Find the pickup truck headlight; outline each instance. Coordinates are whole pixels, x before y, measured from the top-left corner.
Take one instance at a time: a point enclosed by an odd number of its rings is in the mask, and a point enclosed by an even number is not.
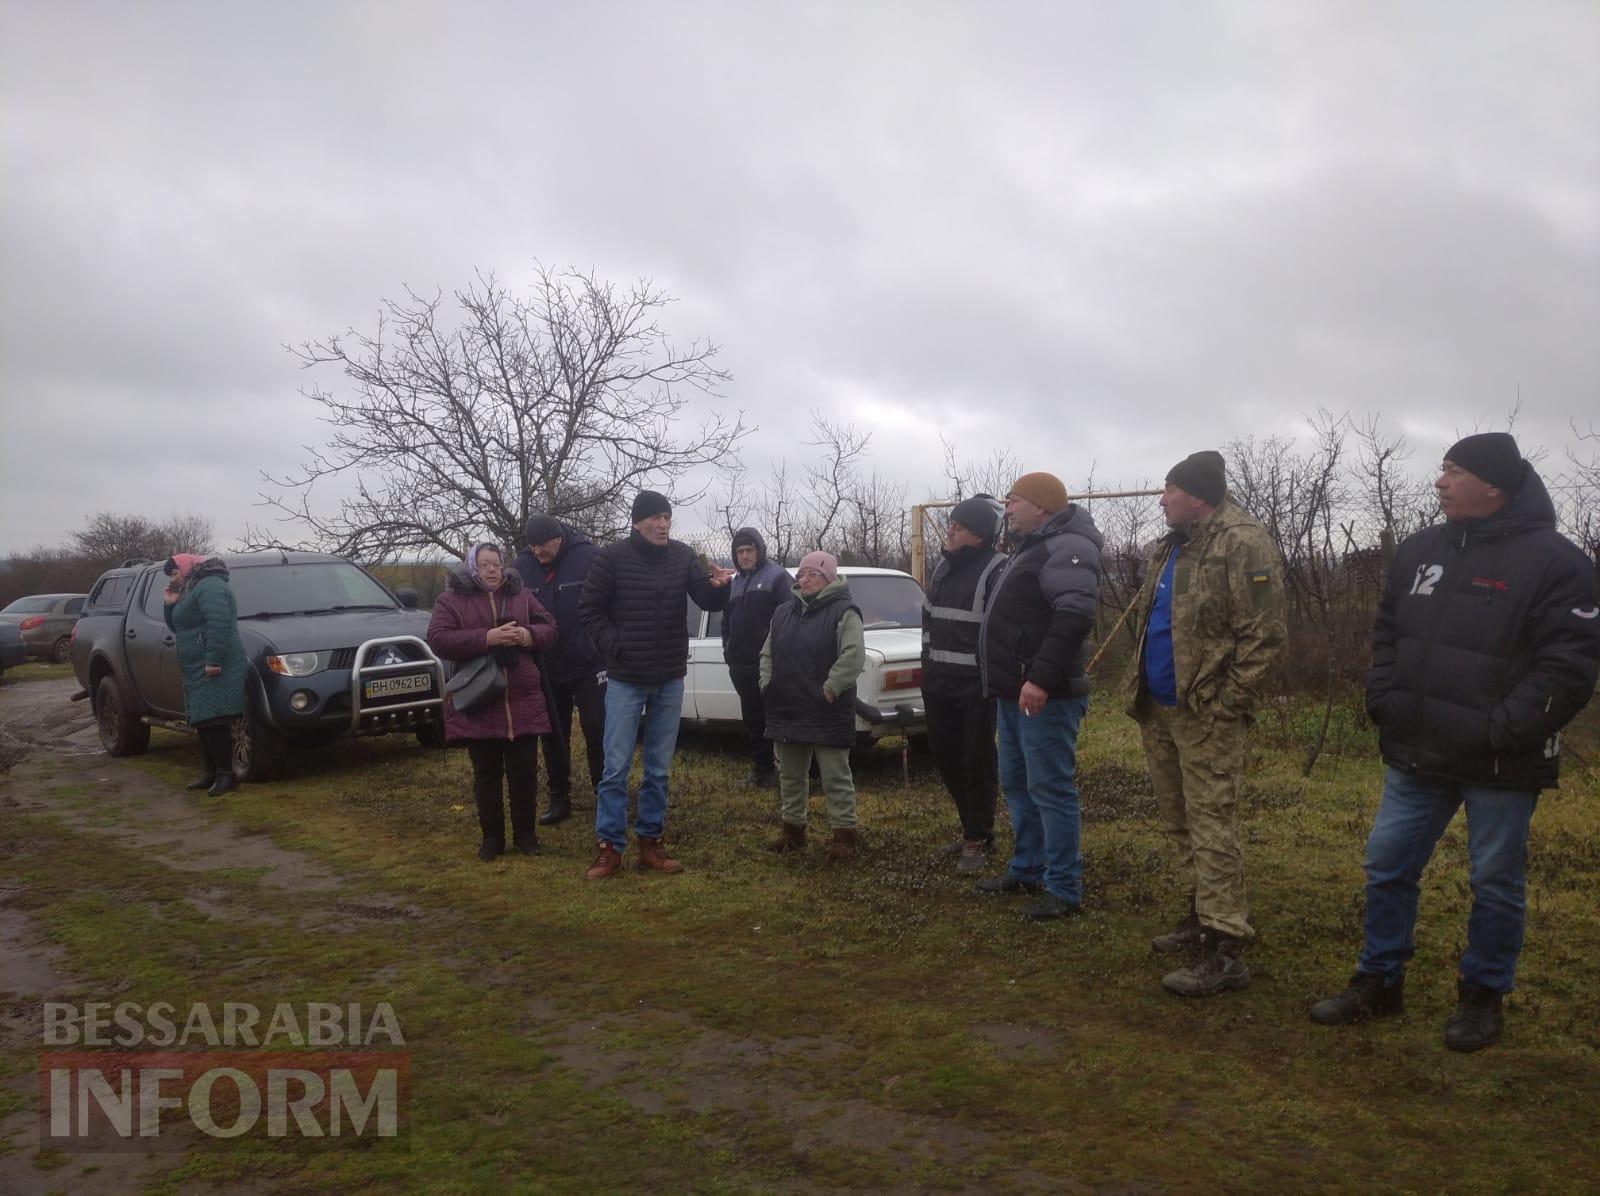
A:
[[[268,667],[273,673],[293,677],[304,677],[319,671],[323,666],[320,652],[300,652],[267,656],[265,660]]]

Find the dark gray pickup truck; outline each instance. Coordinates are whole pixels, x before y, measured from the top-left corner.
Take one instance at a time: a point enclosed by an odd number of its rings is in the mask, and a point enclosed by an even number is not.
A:
[[[442,746],[443,667],[424,642],[428,617],[415,609],[416,594],[402,590],[398,596],[362,569],[339,557],[316,553],[275,551],[224,556],[239,615],[238,624],[248,661],[244,714],[234,724],[234,765],[241,780],[267,780],[281,774],[290,750],[348,736],[410,732],[428,747]],[[132,562],[103,574],[95,584],[73,633],[72,660],[76,676],[93,705],[102,743],[111,756],[137,754],[147,749],[151,725],[184,726],[184,699],[174,637],[164,621],[162,591],[166,583],[160,562]]]

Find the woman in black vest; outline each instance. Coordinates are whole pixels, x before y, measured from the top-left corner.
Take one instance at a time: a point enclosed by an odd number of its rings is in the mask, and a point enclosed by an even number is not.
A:
[[[853,602],[846,582],[837,576],[837,560],[830,554],[818,551],[807,554],[796,571],[795,599],[775,612],[761,658],[761,680],[766,712],[766,733],[776,744],[783,826],[769,850],[786,853],[804,847],[811,759],[817,759],[834,838],[826,855],[831,862],[853,857],[856,845],[856,799],[848,755],[855,738],[854,687],[865,662],[864,631],[860,612]]]

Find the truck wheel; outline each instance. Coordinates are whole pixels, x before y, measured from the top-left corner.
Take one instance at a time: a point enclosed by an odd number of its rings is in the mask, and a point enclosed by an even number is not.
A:
[[[133,715],[130,705],[114,676],[108,675],[101,679],[95,692],[94,707],[99,734],[105,751],[113,757],[142,754],[148,749],[151,728]]]
[[[431,750],[445,749],[446,745],[446,734],[442,721],[435,719],[420,725],[415,732],[416,739],[423,748]]]
[[[67,662],[71,655],[71,636],[62,636],[57,639],[52,646],[50,657],[51,662],[59,664]]]
[[[287,759],[287,744],[283,737],[263,720],[255,710],[255,700],[247,692],[244,713],[232,721],[232,751],[234,774],[240,781],[257,782],[275,780],[283,774]]]

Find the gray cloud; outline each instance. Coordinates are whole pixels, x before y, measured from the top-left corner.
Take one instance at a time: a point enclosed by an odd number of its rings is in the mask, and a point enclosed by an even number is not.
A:
[[[744,457],[758,471],[796,448],[811,409],[877,427],[875,465],[921,491],[936,487],[939,431],[982,458],[998,447],[1071,478],[1148,478],[1194,447],[1244,434],[1295,433],[1313,407],[1383,412],[1430,459],[1457,430],[1500,419],[1521,394],[1523,438],[1560,445],[1568,418],[1594,410],[1600,377],[1600,14],[1591,4],[1535,4],[745,5],[524,5],[8,6],[0,60],[0,243],[0,364],[7,431],[0,453],[0,551],[56,539],[95,509],[210,513],[225,540],[254,520],[258,472],[286,470],[322,432],[285,344],[372,322],[382,295],[463,285],[478,268],[525,280],[535,259],[654,279],[680,296],[672,328],[718,340],[735,379],[724,400],[761,424]]]

